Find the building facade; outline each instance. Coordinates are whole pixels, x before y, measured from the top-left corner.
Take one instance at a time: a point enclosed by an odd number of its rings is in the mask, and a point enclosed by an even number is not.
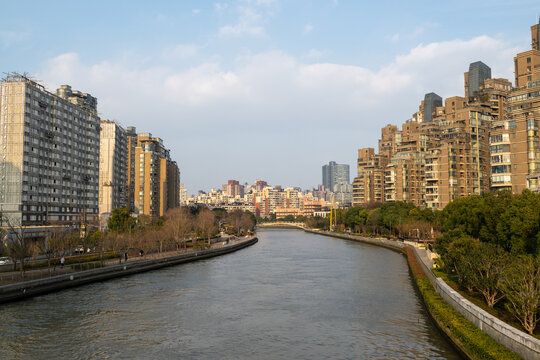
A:
[[[137,144],[135,148],[134,165],[134,189],[131,191],[134,195],[134,205],[135,211],[138,215],[161,216],[165,215],[166,211],[170,208],[179,206],[179,193],[180,177],[178,167],[175,162],[171,161],[168,149],[164,147],[162,139],[153,136],[149,133],[139,133],[137,136]]]
[[[43,86],[27,77],[19,74],[9,74],[0,82],[0,179],[0,210],[4,218],[8,218],[11,225],[44,225],[60,223],[83,223],[97,219],[98,213],[100,120],[97,113],[97,100],[89,94],[73,91],[65,84],[55,94],[48,92]]]
[[[125,129],[115,122],[103,119],[100,124],[101,128],[100,135],[100,150],[99,173],[99,212],[101,216],[109,214],[116,208],[124,208],[128,206],[127,189],[126,182],[128,170],[127,153],[127,134]]]
[[[322,166],[322,183],[325,188],[331,190],[329,191],[334,191],[334,186],[337,184],[341,184],[343,183],[350,184],[350,170],[349,165],[345,164],[338,164],[334,161],[330,161],[329,164]]]

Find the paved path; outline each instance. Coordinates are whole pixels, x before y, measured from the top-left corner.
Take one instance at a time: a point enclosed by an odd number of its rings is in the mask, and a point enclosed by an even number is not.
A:
[[[86,270],[91,270],[93,264],[95,268],[101,267],[100,260],[78,263],[67,265],[63,268],[58,265],[55,267],[38,269],[25,271],[23,278],[20,271],[9,271],[0,273],[0,285],[6,285],[31,280],[40,279],[63,274],[77,272],[81,271],[79,265],[84,264],[88,267]],[[130,256],[128,259],[128,263],[145,260],[170,257],[196,251],[192,248],[185,249],[156,253],[145,254],[143,257],[137,256]],[[117,258],[108,259],[104,260],[104,266],[116,265],[120,263],[125,263],[123,255],[121,261]],[[219,241],[211,245],[211,249],[223,247],[225,245],[225,241]],[[229,244],[232,244],[239,240],[246,240],[243,238],[239,238],[230,241]]]

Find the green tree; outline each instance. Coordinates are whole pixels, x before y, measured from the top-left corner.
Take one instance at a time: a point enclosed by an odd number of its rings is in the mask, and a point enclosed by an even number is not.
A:
[[[482,196],[471,196],[467,197],[458,198],[449,203],[443,210],[441,215],[442,229],[444,233],[454,229],[460,229],[464,233],[478,240],[481,228],[484,221],[484,204]]]
[[[136,219],[131,216],[131,211],[127,208],[118,208],[112,210],[111,216],[109,220],[108,225],[109,230],[113,231],[124,232],[128,231],[134,228],[136,224]]]
[[[345,212],[343,221],[346,227],[350,228],[358,232],[360,228],[365,226],[368,216],[369,212],[366,208],[360,207],[352,207]]]
[[[519,256],[514,258],[511,265],[501,278],[501,287],[506,296],[507,301],[506,306],[509,312],[515,316],[527,332],[532,335],[540,318],[540,260],[529,255],[527,256]]]
[[[328,218],[324,218],[320,216],[312,216],[314,217],[310,217],[306,220],[305,225],[310,228],[328,230],[329,228],[329,220]]]
[[[375,209],[369,210],[367,219],[366,220],[366,226],[368,226],[369,227],[371,232],[374,233],[379,233],[380,210],[381,209],[377,208]]]
[[[257,219],[255,215],[250,211],[249,210],[245,210],[244,213],[251,219],[251,223],[254,224],[250,227],[254,227],[257,223]]]
[[[507,248],[513,253],[518,254],[526,254],[538,255],[540,246],[540,194],[535,194],[525,189],[522,194],[514,197],[512,201],[499,218],[496,227],[496,232],[502,243],[507,244]]]
[[[211,210],[214,212],[217,222],[222,221],[228,216],[228,213],[226,209],[222,208],[215,208]]]
[[[482,209],[483,213],[483,221],[480,229],[479,236],[480,240],[484,242],[496,244],[509,252],[511,248],[510,243],[503,238],[501,238],[497,231],[497,226],[502,215],[513,201],[513,196],[511,192],[507,190],[485,194],[483,198],[483,205]]]
[[[436,251],[440,254],[446,270],[455,272],[458,277],[458,281],[460,285],[468,288],[472,287],[469,281],[470,275],[468,272],[467,261],[470,259],[466,256],[471,253],[480,243],[458,229],[451,232],[446,233],[436,241],[435,246]]]
[[[380,214],[378,221],[378,225],[382,226],[392,233],[396,233],[396,229],[399,229],[401,224],[408,222],[411,216],[411,215],[419,217],[420,213],[416,207],[412,204],[399,201],[395,201],[391,202],[386,202],[379,208]]]
[[[294,222],[295,220],[294,216],[292,215],[289,215],[285,216],[282,220],[286,222]]]

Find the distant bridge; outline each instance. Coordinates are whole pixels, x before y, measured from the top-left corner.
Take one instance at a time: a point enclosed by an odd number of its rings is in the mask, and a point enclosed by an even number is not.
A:
[[[269,223],[261,223],[257,224],[257,227],[262,228],[297,228],[304,229],[306,225],[302,222],[271,222]]]

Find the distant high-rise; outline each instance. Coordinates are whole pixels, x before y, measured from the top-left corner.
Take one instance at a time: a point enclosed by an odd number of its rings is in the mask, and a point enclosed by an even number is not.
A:
[[[480,90],[484,83],[484,80],[491,78],[491,68],[482,62],[480,61],[469,64],[469,71],[465,75],[465,86],[466,98],[474,97]]]
[[[222,192],[231,197],[237,197],[235,196],[243,197],[244,195],[244,185],[242,185],[236,180],[228,180],[227,184],[222,185]]]
[[[350,183],[349,169],[349,165],[345,164],[338,164],[334,161],[330,161],[328,165],[323,165],[322,170],[322,178],[323,186],[331,191],[334,191],[334,185],[339,184]]]
[[[424,109],[423,122],[431,122],[433,118],[436,108],[442,106],[442,98],[438,95],[434,93],[427,93],[429,94],[425,94],[424,103]]]

